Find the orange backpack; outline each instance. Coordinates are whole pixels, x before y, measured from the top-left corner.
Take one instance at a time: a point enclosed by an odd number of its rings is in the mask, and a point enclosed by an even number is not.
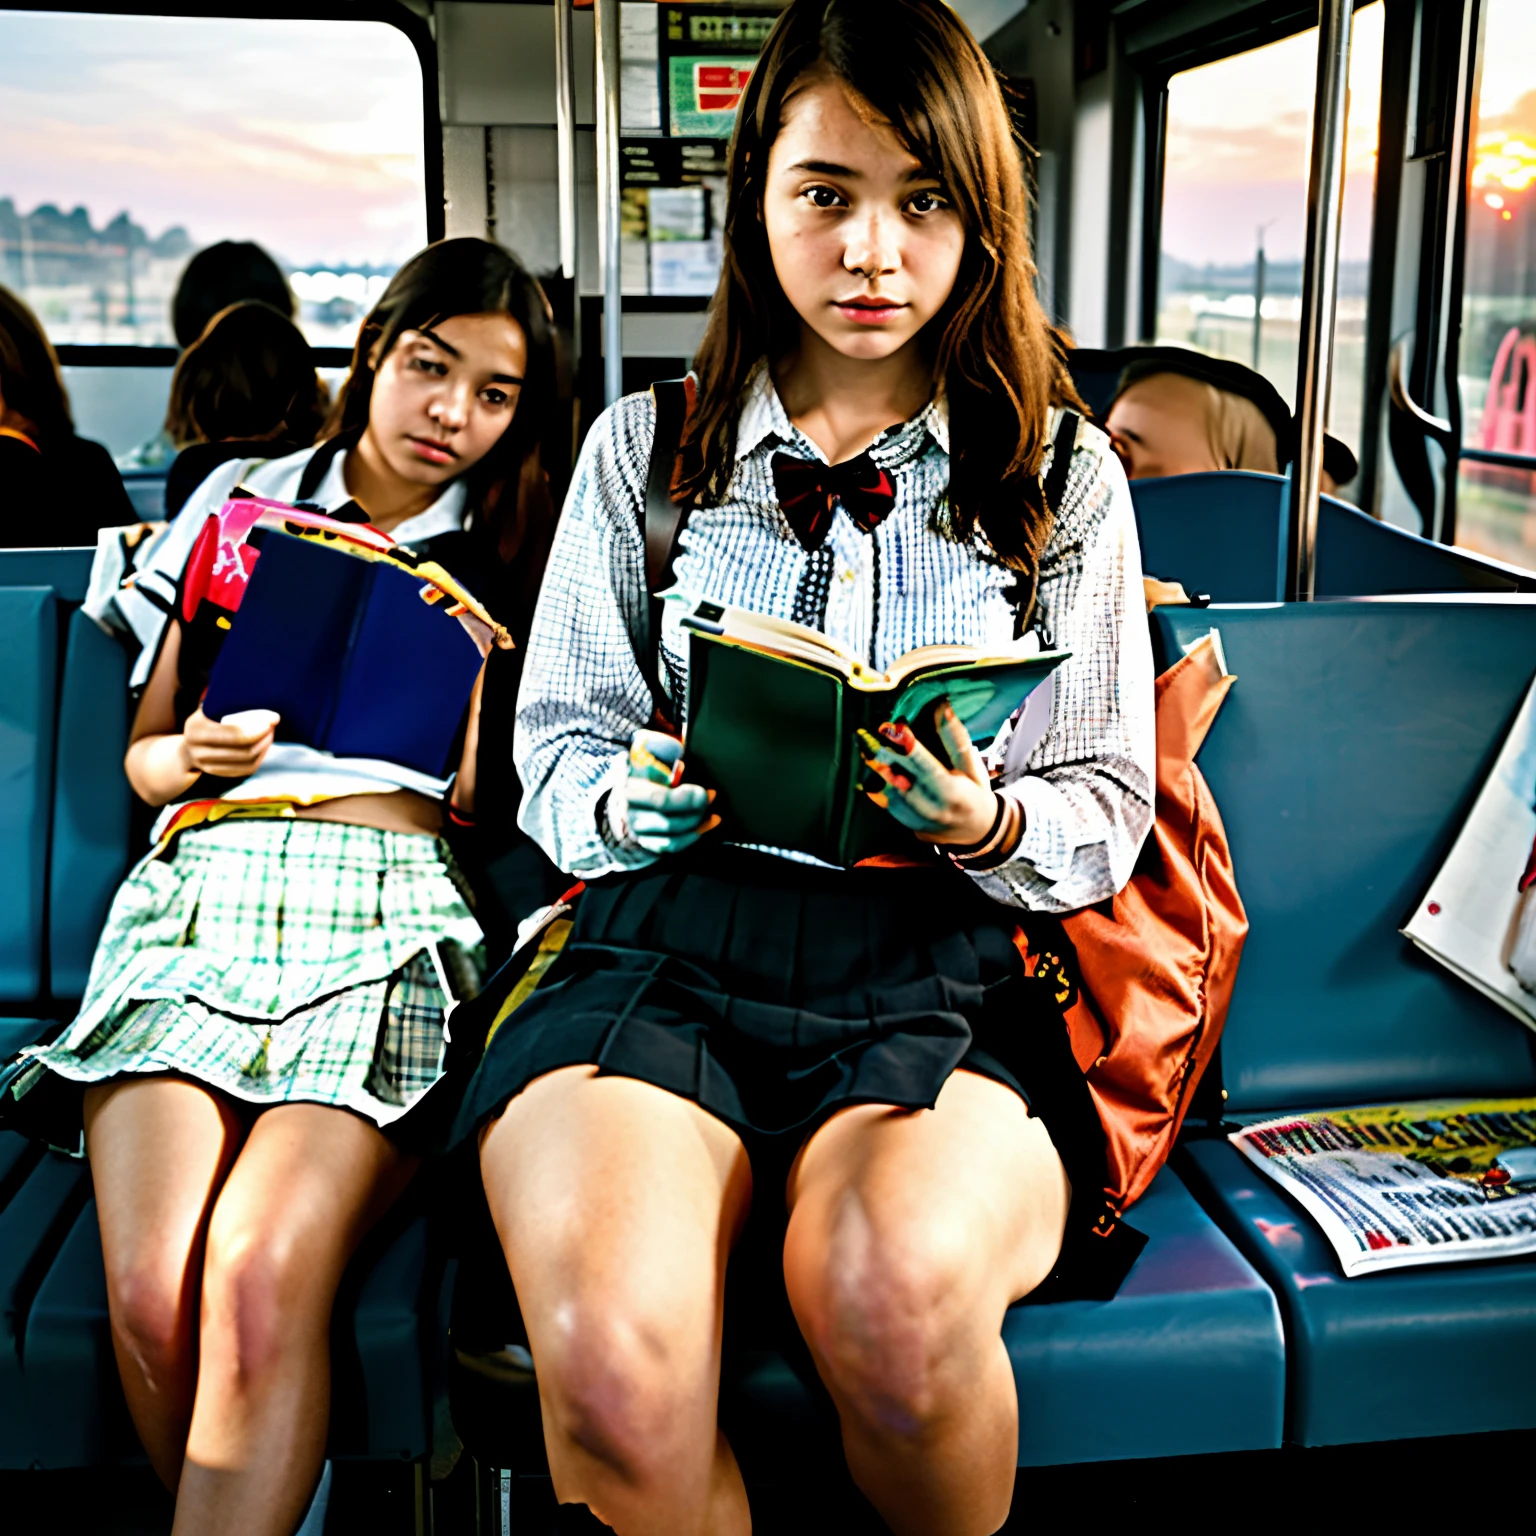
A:
[[[1225,1019],[1248,925],[1219,812],[1194,759],[1234,679],[1223,671],[1217,641],[1208,636],[1156,681],[1156,820],[1129,884],[1110,902],[1069,915],[1062,922],[1076,950],[1081,986],[1066,1018],[1075,1058],[1083,1070],[1105,1130],[1107,1145],[1107,1203],[1119,1214],[1144,1192],[1169,1155],[1199,1079],[1214,1053]]]

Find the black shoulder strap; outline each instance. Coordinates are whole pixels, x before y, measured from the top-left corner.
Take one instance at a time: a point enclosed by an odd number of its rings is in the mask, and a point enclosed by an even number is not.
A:
[[[671,707],[660,677],[659,660],[662,604],[657,595],[670,583],[678,537],[686,521],[689,509],[672,501],[672,485],[681,439],[691,404],[690,384],[686,378],[658,381],[652,385],[656,419],[645,493],[643,533],[647,595],[645,632],[636,648],[637,660],[649,687],[657,715],[666,719]]]
[[[1066,489],[1078,431],[1081,421],[1080,413],[1070,410],[1064,410],[1054,438],[1052,462],[1042,485],[1045,500],[1053,515],[1059,511]]]
[[[1064,410],[1054,438],[1052,462],[1042,483],[1042,493],[1047,506],[1054,516],[1060,509],[1066,490],[1081,417],[1079,412]],[[1027,578],[1021,573],[1015,589],[1015,639],[1023,635],[1033,614],[1038,590],[1039,575],[1037,567],[1029,572]]]

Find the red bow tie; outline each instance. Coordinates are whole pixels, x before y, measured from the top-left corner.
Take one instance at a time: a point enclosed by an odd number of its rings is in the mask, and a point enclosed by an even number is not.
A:
[[[781,453],[774,453],[771,464],[778,501],[798,540],[809,552],[818,549],[826,538],[836,503],[840,502],[863,532],[871,532],[893,509],[896,492],[889,476],[867,453],[834,466]]]

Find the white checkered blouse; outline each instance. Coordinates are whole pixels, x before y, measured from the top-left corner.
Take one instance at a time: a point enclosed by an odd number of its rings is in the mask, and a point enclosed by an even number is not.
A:
[[[770,465],[775,450],[826,461],[814,444],[789,421],[765,367],[760,366],[746,393],[738,429],[735,471],[722,505],[693,510],[680,539],[675,587],[689,602],[665,604],[662,639],[666,686],[681,719],[687,667],[687,636],[678,619],[702,598],[813,624],[881,670],[909,649],[928,643],[1007,644],[1014,631],[1013,572],[999,563],[982,534],[962,543],[939,531],[948,482],[948,419],[941,402],[882,434],[869,450],[897,487],[895,508],[872,534],[863,533],[840,506],[823,548],[812,556],[799,545],[777,503]],[[1025,831],[1013,861],[973,878],[998,902],[1057,913],[1106,899],[1126,883],[1153,816],[1154,727],[1151,652],[1143,605],[1139,551],[1127,483],[1105,435],[1086,424],[1080,429],[1066,491],[1042,565],[1034,623],[1044,645],[1074,653],[1058,673],[1050,723],[1022,769],[1010,764],[1002,790],[1022,804]],[[627,396],[597,418],[584,444],[552,552],[532,631],[518,707],[514,760],[525,787],[520,823],[560,868],[588,878],[649,863],[654,857],[613,831],[605,802],[624,774],[628,741],[652,716],[651,697],[635,659],[629,634],[644,622],[645,582],[641,527],[655,410],[649,393]],[[1008,743],[1001,737],[987,756],[1001,765]]]

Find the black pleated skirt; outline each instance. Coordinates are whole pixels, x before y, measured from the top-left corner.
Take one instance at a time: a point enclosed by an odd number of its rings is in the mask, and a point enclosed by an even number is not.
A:
[[[579,897],[569,942],[535,992],[496,1030],[467,1089],[452,1140],[466,1142],[532,1080],[559,1067],[593,1063],[603,1072],[636,1078],[693,1100],[742,1136],[763,1206],[808,1136],[837,1109],[857,1102],[931,1108],[950,1073],[964,1068],[1000,1081],[1021,1095],[1052,1136],[1075,1191],[1069,1233],[1049,1294],[1110,1295],[1141,1244],[1128,1229],[1118,1243],[1101,1241],[1106,1150],[1101,1123],[1071,1051],[1057,981],[1028,975],[1015,935],[1018,922],[1046,927],[1049,948],[1070,953],[1059,923],[994,904],[947,862],[916,868],[834,870],[734,848],[715,848],[595,882]]]

